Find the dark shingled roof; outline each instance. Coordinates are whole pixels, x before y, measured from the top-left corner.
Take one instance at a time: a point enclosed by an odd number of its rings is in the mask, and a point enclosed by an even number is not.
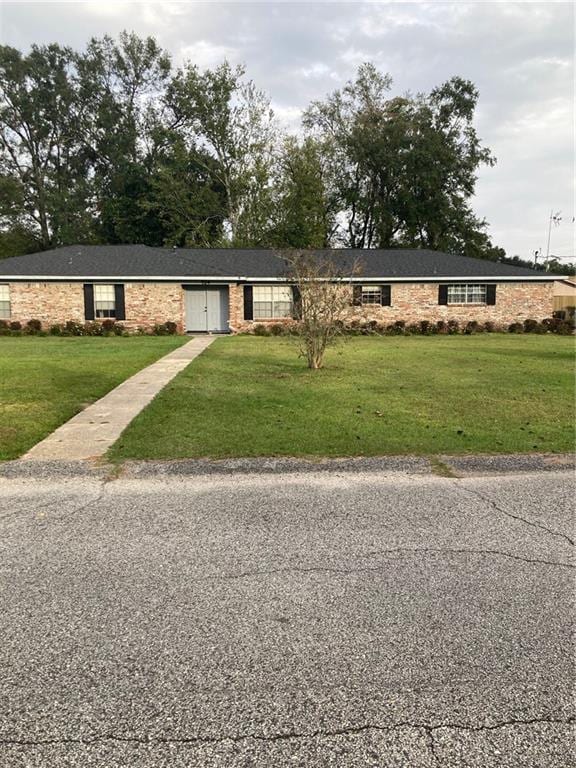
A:
[[[53,279],[62,277],[72,279],[131,278],[192,280],[199,277],[256,279],[281,277],[286,274],[286,265],[280,252],[268,249],[185,249],[156,248],[136,244],[132,245],[76,245],[0,260],[0,280],[19,277]],[[505,264],[424,249],[382,249],[364,250],[339,249],[316,251],[320,255],[331,256],[344,275],[357,260],[360,265],[362,278],[378,278],[395,280],[462,278],[512,279],[526,277],[548,281],[556,278],[551,274]]]

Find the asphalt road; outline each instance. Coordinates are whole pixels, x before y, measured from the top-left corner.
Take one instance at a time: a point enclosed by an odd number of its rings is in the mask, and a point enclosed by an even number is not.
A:
[[[0,764],[3,768],[76,766],[105,768],[338,766],[434,768],[441,766],[564,768],[574,765],[573,659],[574,505],[572,474],[560,472],[454,479],[422,474],[415,473],[233,474],[185,477],[142,474],[108,481],[89,476],[0,479]]]

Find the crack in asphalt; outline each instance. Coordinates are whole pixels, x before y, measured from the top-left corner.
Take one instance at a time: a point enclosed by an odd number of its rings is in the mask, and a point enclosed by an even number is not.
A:
[[[434,732],[441,729],[475,732],[493,731],[501,728],[531,726],[544,724],[555,725],[570,725],[576,722],[575,717],[565,719],[545,718],[536,718],[525,720],[510,720],[492,724],[472,725],[457,723],[441,723],[432,725],[427,723],[416,723],[409,721],[403,721],[390,725],[367,724],[329,730],[317,730],[309,732],[288,732],[269,735],[255,734],[243,734],[224,736],[194,736],[174,738],[166,737],[148,737],[124,736],[111,733],[104,735],[82,738],[27,739],[0,739],[0,746],[35,746],[68,744],[91,745],[107,741],[152,745],[175,744],[218,744],[228,742],[236,743],[251,739],[256,741],[273,742],[278,741],[336,737],[360,734],[372,730],[387,732],[405,729],[424,731],[434,740]],[[431,751],[434,751],[431,743]]]
[[[4,522],[16,517],[20,514],[24,514],[27,512],[31,512],[35,513],[56,507],[60,508],[68,503],[66,498],[58,498],[58,499],[39,505],[31,505],[28,499],[22,501],[21,505],[17,509],[12,508],[4,515],[0,516],[0,522]],[[102,499],[106,492],[107,481],[102,481],[101,487],[93,498],[75,508],[65,510],[75,514],[83,511],[93,504],[97,503]]]
[[[86,510],[93,505],[101,501],[106,494],[106,488],[105,483],[93,498],[83,503],[76,507],[66,510],[67,513],[74,515],[78,514]],[[46,506],[56,506],[57,502],[51,504]],[[34,512],[36,512],[38,508],[34,508]]]
[[[254,577],[268,576],[293,573],[331,573],[348,575],[353,573],[372,572],[378,572],[388,568],[388,563],[375,566],[354,566],[347,568],[339,568],[327,566],[291,566],[273,569],[245,571],[237,573],[223,574],[215,574],[195,577],[190,580],[196,581],[231,581]],[[439,548],[395,548],[387,550],[381,550],[373,554],[383,555],[392,554],[445,554],[491,556],[499,556],[531,564],[576,569],[576,564],[538,559],[532,559],[496,550],[483,550]]]
[[[499,506],[495,501],[476,490],[462,486],[461,479],[455,487],[459,487],[463,492],[473,496],[490,505],[496,511],[510,518],[524,523],[530,526],[538,528],[545,531],[553,536],[565,539],[570,545],[574,546],[574,540],[567,535],[559,531],[556,531],[534,521],[522,517],[506,510]]]
[[[481,556],[499,556],[525,562],[529,564],[540,564],[571,568],[576,568],[574,564],[557,561],[552,561],[536,558],[530,558],[499,550],[487,549],[451,548],[397,548],[388,550],[380,550],[372,552],[369,554],[407,553],[442,554],[442,553],[455,554],[473,554]]]
[[[107,483],[103,482],[102,486],[96,496],[90,500],[71,510],[70,510],[73,514],[77,514],[84,511],[91,506],[101,501],[106,494],[106,487]]]
[[[436,764],[441,765],[440,758],[436,752],[436,743],[433,731],[431,728],[424,728],[425,732],[428,738],[428,748],[433,760]]]

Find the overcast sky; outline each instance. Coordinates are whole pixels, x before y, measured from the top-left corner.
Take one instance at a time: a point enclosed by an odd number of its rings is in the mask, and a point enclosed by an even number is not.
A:
[[[565,259],[574,258],[574,9],[571,2],[340,3],[326,2],[106,2],[93,2],[0,2],[0,40],[25,51],[34,43],[57,42],[83,48],[90,36],[115,35],[126,28],[142,35],[154,35],[178,65],[186,58],[202,66],[213,66],[226,57],[233,63],[244,63],[258,86],[268,91],[279,118],[288,126],[298,125],[300,111],[310,100],[322,97],[352,77],[358,64],[369,59],[393,76],[395,92],[427,91],[455,74],[472,80],[481,91],[476,130],[498,159],[496,167],[482,170],[474,203],[475,212],[488,220],[491,238],[511,255],[530,257],[535,249],[546,246],[549,210],[562,211],[563,221],[552,232],[551,252]]]

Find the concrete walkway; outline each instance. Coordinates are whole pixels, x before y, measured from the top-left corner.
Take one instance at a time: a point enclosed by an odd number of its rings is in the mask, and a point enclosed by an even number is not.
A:
[[[140,371],[68,421],[35,446],[21,458],[25,460],[78,460],[96,458],[103,455],[133,419],[157,394],[168,383],[196,357],[213,342],[214,337],[197,337]]]

